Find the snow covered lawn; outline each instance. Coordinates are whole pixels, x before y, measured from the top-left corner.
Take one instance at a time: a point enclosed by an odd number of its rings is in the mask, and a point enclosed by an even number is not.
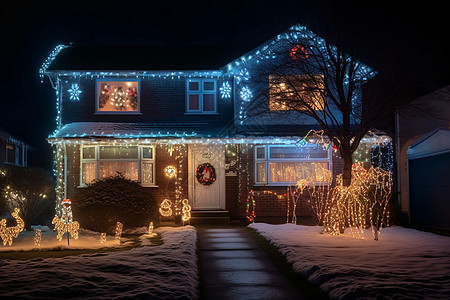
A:
[[[322,227],[316,226],[303,226],[290,224],[276,225],[271,225],[263,223],[255,223],[249,225],[278,248],[292,265],[295,271],[307,277],[309,281],[318,285],[334,299],[376,298],[381,299],[450,299],[450,237],[440,236],[430,233],[399,227],[382,228],[379,241],[374,241],[370,230],[365,231],[364,239],[356,239],[347,234],[336,236],[331,236],[327,234],[320,234]]]
[[[183,227],[164,227],[153,230],[162,236],[164,244],[160,246],[152,246],[145,243],[140,247],[124,251],[58,258],[19,260],[0,260],[0,283],[1,297],[8,298],[22,297],[37,299],[49,298],[56,299],[77,298],[84,299],[88,298],[97,299],[141,298],[150,299],[195,299],[197,295],[198,278],[197,269],[196,242],[197,237],[195,228],[191,226]],[[99,242],[99,237],[91,238],[92,242],[84,240],[80,237],[78,246],[72,238],[73,246],[78,248],[95,247]],[[20,241],[16,247],[20,247]]]

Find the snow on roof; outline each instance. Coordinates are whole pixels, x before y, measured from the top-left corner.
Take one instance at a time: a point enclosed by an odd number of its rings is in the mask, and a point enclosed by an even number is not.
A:
[[[443,153],[450,152],[450,128],[438,128],[434,130],[423,136],[417,141],[408,148],[407,153],[407,158],[412,159],[421,158],[434,155],[438,155]]]
[[[212,125],[209,123],[125,123],[103,122],[78,122],[64,125],[61,129],[55,131],[49,138],[66,138],[89,137],[101,137],[124,138],[224,138],[229,136],[229,128],[224,125]]]

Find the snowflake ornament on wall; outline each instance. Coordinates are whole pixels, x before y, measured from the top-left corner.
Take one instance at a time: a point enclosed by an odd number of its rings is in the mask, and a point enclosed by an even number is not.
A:
[[[226,99],[231,98],[231,94],[232,90],[231,86],[227,80],[225,83],[224,81],[222,85],[219,89],[220,93],[221,93],[221,97],[222,99]]]
[[[248,102],[252,99],[253,95],[252,92],[248,86],[244,86],[241,90],[240,92],[240,96],[243,101]]]
[[[79,95],[83,92],[80,89],[78,84],[77,83],[73,83],[71,87],[68,91],[70,95],[70,100],[79,101]]]

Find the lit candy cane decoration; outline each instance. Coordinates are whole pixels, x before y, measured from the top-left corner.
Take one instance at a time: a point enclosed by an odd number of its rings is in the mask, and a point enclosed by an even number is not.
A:
[[[120,240],[122,232],[123,226],[123,224],[119,222],[117,222],[116,227],[115,241],[119,243],[120,245]]]
[[[38,247],[39,247],[41,242],[41,233],[42,233],[41,229],[37,229],[35,230],[34,245]]]

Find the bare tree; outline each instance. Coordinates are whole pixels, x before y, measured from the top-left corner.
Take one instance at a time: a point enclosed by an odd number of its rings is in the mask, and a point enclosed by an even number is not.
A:
[[[53,210],[55,206],[55,201],[54,188],[55,184],[51,175],[43,169],[37,168],[9,167],[4,173],[5,181],[4,188],[2,192],[3,196],[6,200],[6,204],[10,209],[19,208],[24,221],[26,230],[31,230],[31,221],[47,210]]]
[[[365,84],[376,75],[375,71],[360,62],[350,53],[338,46],[332,45],[317,35],[300,26],[294,26],[271,42],[266,51],[260,51],[252,59],[257,61],[257,66],[249,72],[254,83],[253,90],[258,91],[246,106],[246,118],[282,118],[286,123],[290,120],[297,125],[303,117],[306,124],[318,124],[328,138],[339,150],[344,163],[343,174],[343,186],[349,186],[351,182],[351,168],[353,161],[352,156],[362,139],[374,125],[378,123],[390,111],[395,107],[392,98],[372,99],[379,102],[366,103],[362,101],[362,89]]]

